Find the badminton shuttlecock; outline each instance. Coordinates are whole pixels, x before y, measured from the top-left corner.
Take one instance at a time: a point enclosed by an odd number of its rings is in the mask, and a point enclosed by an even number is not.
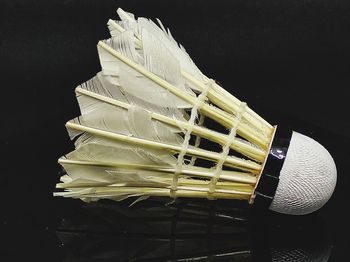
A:
[[[76,88],[76,93],[82,115],[66,123],[71,139],[76,138],[74,151],[58,160],[66,171],[57,187],[65,190],[54,195],[77,198],[87,201],[103,199],[122,200],[129,197],[138,197],[136,201],[142,200],[151,196],[186,197],[216,199],[231,199],[248,200],[251,204],[287,214],[307,214],[322,207],[331,196],[336,184],[336,169],[333,159],[326,149],[309,137],[271,125],[248,107],[246,103],[240,101],[199,70],[181,45],[176,42],[158,19],[159,26],[147,18],[135,19],[134,15],[118,9],[121,21],[108,20],[111,35],[110,39],[99,42],[97,47],[102,69],[96,76]],[[214,127],[204,122],[215,121],[217,126],[223,126],[227,131]]]

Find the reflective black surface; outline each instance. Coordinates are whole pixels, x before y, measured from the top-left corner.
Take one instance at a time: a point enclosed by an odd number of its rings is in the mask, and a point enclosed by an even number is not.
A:
[[[0,2],[1,127],[0,131],[1,175],[1,203],[0,214],[1,234],[0,261],[123,261],[133,258],[163,261],[174,259],[203,257],[203,260],[250,261],[269,261],[292,254],[296,256],[316,256],[313,261],[327,261],[316,257],[331,255],[328,261],[348,261],[349,152],[350,144],[348,109],[350,78],[350,1],[300,1],[151,1],[79,0],[75,1],[5,0]],[[271,123],[283,125],[315,138],[329,150],[334,158],[338,169],[338,181],[335,194],[322,210],[307,217],[288,217],[270,214],[265,216],[244,211],[247,205],[231,201],[182,202],[175,206],[164,207],[162,203],[145,201],[127,209],[126,203],[86,205],[78,201],[51,197],[61,169],[57,163],[57,158],[74,148],[64,128],[65,122],[79,114],[74,92],[75,86],[91,77],[100,69],[96,49],[97,40],[109,37],[105,25],[109,17],[113,17],[118,6],[144,16],[161,18],[172,30],[173,35],[183,44],[201,69],[208,75],[218,80],[228,90],[243,100]]]
[[[283,126],[279,125],[280,126],[275,126],[275,131],[268,155],[267,157],[255,191],[254,207],[262,209],[267,209],[271,204],[275,195],[279,182],[280,170],[281,172],[284,162],[285,158],[287,154],[292,136],[292,130],[286,130]]]
[[[204,201],[191,201],[183,200],[169,206],[150,200],[135,207],[129,207],[126,203],[118,205],[100,202],[96,204],[90,204],[81,208],[79,216],[75,216],[64,219],[57,229],[57,235],[64,245],[67,252],[66,261],[89,261],[103,259],[111,261],[208,261],[327,261],[333,248],[321,217],[316,214],[305,219],[291,221],[287,218],[278,217],[271,215],[259,219],[252,214],[232,207],[232,203],[209,204]]]

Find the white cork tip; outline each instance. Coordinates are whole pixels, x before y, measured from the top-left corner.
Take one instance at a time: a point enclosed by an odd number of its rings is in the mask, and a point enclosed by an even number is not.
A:
[[[281,213],[295,215],[302,215],[311,213],[322,207],[330,198],[336,186],[337,174],[336,166],[332,157],[328,151],[321,145],[311,138],[296,132],[293,132],[288,151],[282,168],[280,174],[280,179],[275,196],[270,206],[271,210]]]

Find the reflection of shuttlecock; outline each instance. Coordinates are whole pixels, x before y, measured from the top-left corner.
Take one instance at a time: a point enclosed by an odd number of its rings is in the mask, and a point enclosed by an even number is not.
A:
[[[295,217],[267,216],[265,220],[261,217],[252,216],[247,212],[238,209],[231,203],[224,205],[213,203],[209,204],[204,201],[189,201],[185,199],[172,205],[165,205],[156,201],[145,201],[131,208],[125,203],[114,204],[101,202],[85,205],[78,211],[67,215],[63,214],[64,218],[56,229],[57,236],[63,244],[66,261],[100,261],[102,257],[105,261],[238,261],[255,262],[259,261],[286,262],[328,262],[332,248],[331,239],[328,235],[327,228],[320,216],[314,215],[296,221]]]
[[[121,21],[110,20],[108,24],[112,38],[98,42],[98,50],[102,71],[90,80],[77,87],[76,92],[82,116],[68,122],[66,126],[72,139],[79,136],[75,143],[75,150],[59,160],[67,172],[57,187],[66,190],[55,194],[61,196],[79,198],[85,201],[104,199],[120,200],[130,197],[138,197],[137,201],[153,196],[159,196],[247,200],[254,205],[289,214],[305,214],[315,211],[325,204],[334,190],[336,181],[336,167],[328,151],[309,137],[271,125],[249,108],[246,103],[240,101],[203,74],[195,65],[183,47],[176,42],[158,19],[159,26],[145,18],[135,19],[134,15],[118,9]]]

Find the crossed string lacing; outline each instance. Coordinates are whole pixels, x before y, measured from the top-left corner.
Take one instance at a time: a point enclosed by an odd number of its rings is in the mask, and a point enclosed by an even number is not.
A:
[[[197,148],[199,148],[201,142],[201,138],[200,136],[196,136],[194,147]],[[201,126],[203,126],[205,118],[206,117],[202,114],[200,114],[198,124],[196,125]],[[192,156],[189,164],[187,165],[192,166],[194,165],[197,158],[196,156]]]
[[[176,192],[178,188],[178,182],[184,163],[184,158],[186,154],[188,149],[192,131],[195,124],[196,117],[198,116],[198,109],[201,108],[207,98],[207,95],[209,91],[215,83],[215,81],[211,79],[205,84],[206,88],[202,90],[200,94],[197,98],[195,103],[191,111],[190,118],[188,121],[188,125],[187,130],[185,133],[184,139],[181,150],[178,156],[172,183],[170,191],[170,196],[175,199],[176,197]],[[246,108],[246,103],[241,102],[237,113],[235,119],[236,120],[230,131],[227,142],[222,148],[221,156],[216,165],[213,175],[209,184],[208,199],[213,199],[212,195],[215,191],[216,185],[220,177],[222,170],[223,165],[229,153],[231,145],[236,137],[237,129],[241,121],[242,116],[245,112]],[[198,125],[203,125],[205,119],[203,115],[200,115]],[[201,139],[197,135],[194,146],[199,147]],[[190,161],[189,165],[194,165],[197,157],[193,156]]]
[[[226,144],[222,147],[222,152],[219,160],[216,165],[214,173],[209,185],[209,192],[210,194],[214,193],[217,182],[219,180],[224,162],[225,162],[230,150],[230,146],[231,146],[236,137],[238,127],[241,121],[243,115],[246,109],[246,103],[242,102],[241,102],[236,115],[236,120],[230,131]],[[212,198],[213,197],[209,194],[210,198]]]

